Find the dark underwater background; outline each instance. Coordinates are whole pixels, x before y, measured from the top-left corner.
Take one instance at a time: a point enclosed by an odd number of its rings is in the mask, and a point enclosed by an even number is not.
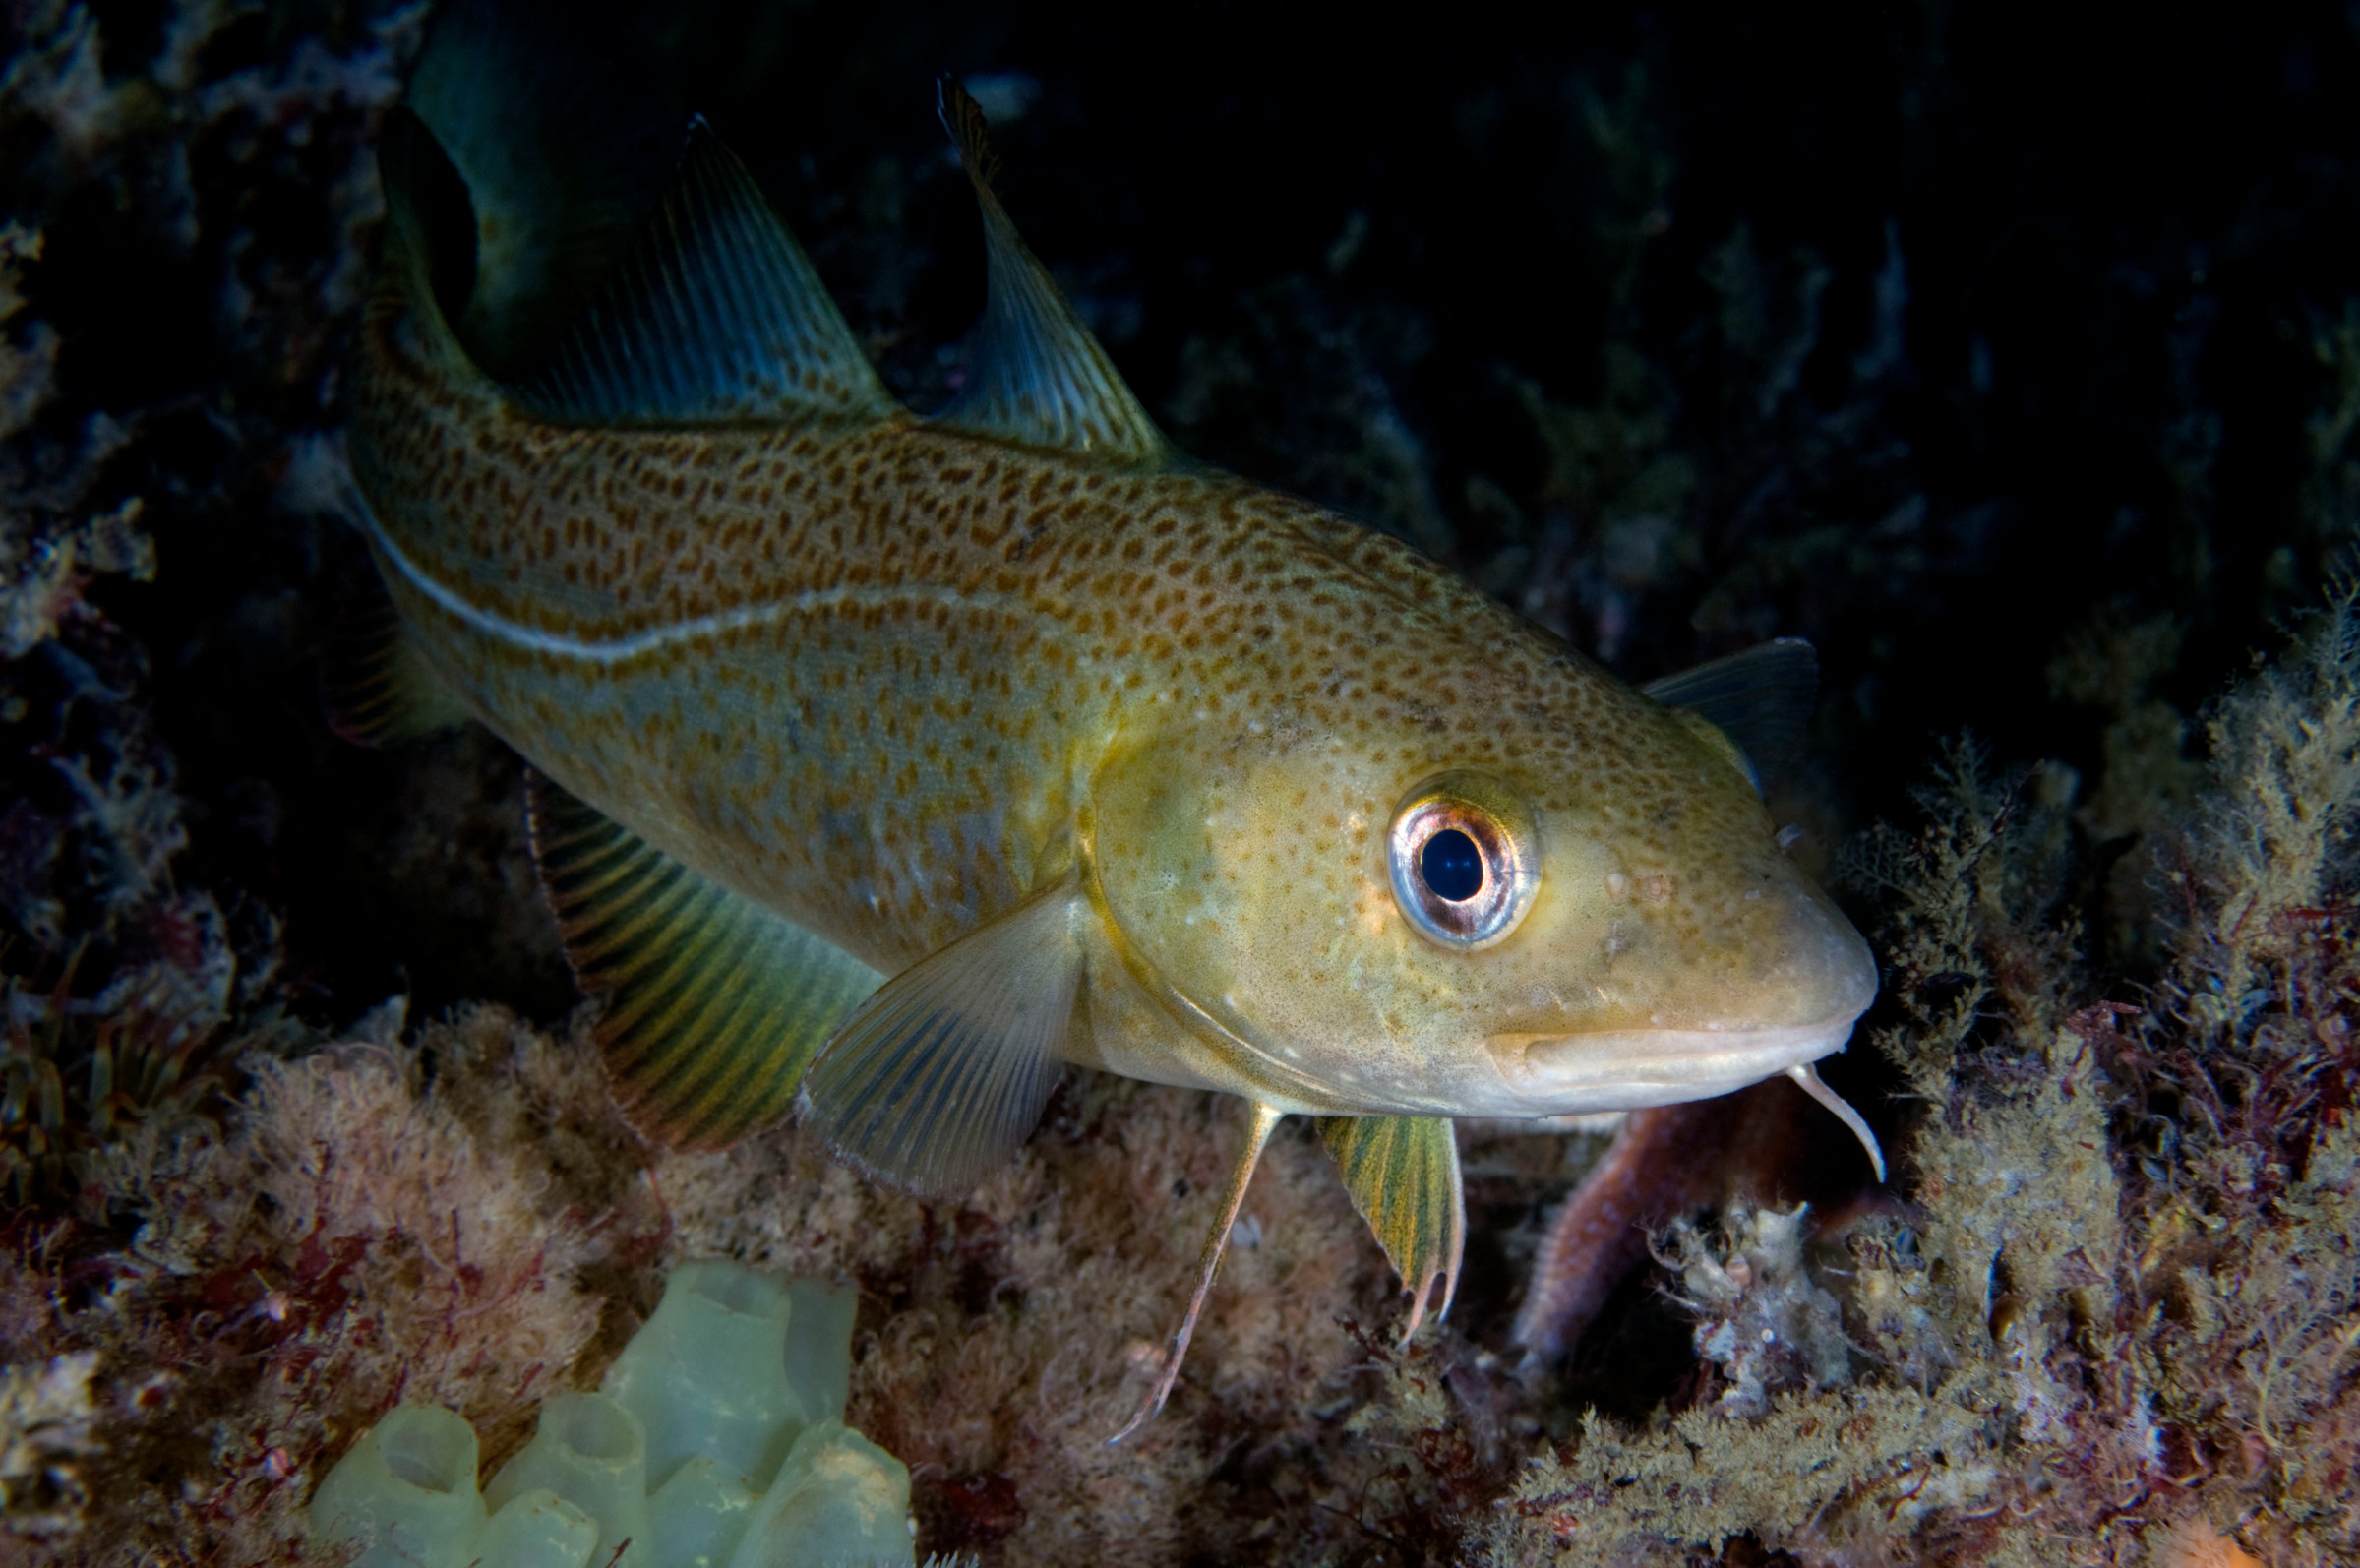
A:
[[[2088,800],[2106,791],[2110,725],[2152,698],[2190,717],[2332,575],[2360,506],[2360,23],[2332,6],[2132,11],[2012,6],[1832,6],[1786,16],[1604,6],[1378,24],[1352,9],[884,6],[727,6],[574,21],[551,72],[611,73],[619,117],[699,108],[755,169],[900,394],[920,408],[948,396],[982,294],[981,239],[932,106],[938,72],[986,79],[1009,206],[1152,410],[1191,453],[1348,511],[1444,559],[1635,681],[1780,634],[1816,642],[1826,682],[1814,754],[1799,774],[1831,835],[1905,809],[1938,739],[1970,730],[2001,759],[2071,763]],[[16,556],[134,497],[155,563],[142,581],[86,547],[63,637],[17,648],[0,885],[19,912],[57,900],[86,933],[113,875],[70,843],[77,806],[56,758],[79,748],[66,654],[141,697],[143,740],[189,811],[173,875],[278,925],[288,978],[331,1017],[405,985],[422,1009],[500,986],[541,1013],[566,1005],[562,967],[484,932],[507,908],[396,886],[402,767],[339,746],[321,724],[314,657],[361,549],[303,510],[303,445],[337,428],[337,368],[372,234],[370,128],[420,30],[413,13],[280,4],[227,20],[184,67],[193,78],[269,77],[302,52],[367,61],[370,83],[277,81],[267,103],[172,104],[152,86],[73,143],[19,92],[0,127],[7,212],[42,238],[11,334],[53,336],[54,373],[5,451]],[[64,15],[88,17],[108,81],[141,83],[186,12],[164,5],[15,6],[10,49],[22,59]],[[648,161],[608,175],[652,200]],[[2131,835],[2092,818],[2101,855]],[[17,942],[13,966],[63,945]]]
[[[2081,931],[2092,995],[2135,1000],[2161,964],[2149,839],[2199,789],[2208,706],[2348,573],[2360,519],[2360,6],[1432,7],[1410,19],[1362,7],[810,4],[552,10],[546,79],[515,83],[641,151],[572,170],[623,210],[654,200],[663,128],[701,111],[760,179],[898,394],[923,411],[957,387],[984,281],[976,215],[934,111],[936,76],[959,75],[994,116],[1004,203],[1156,418],[1192,454],[1350,513],[1436,556],[1636,683],[1778,635],[1816,643],[1824,684],[1810,751],[1772,791],[1866,927],[1854,843],[1874,821],[1909,821],[1945,744],[1971,735],[1998,774],[2034,765],[2073,841],[2056,893]],[[556,1029],[578,1000],[524,860],[517,762],[480,733],[375,753],[331,732],[318,672],[369,571],[337,491],[341,367],[376,239],[373,137],[430,25],[427,7],[8,1],[0,11],[0,967],[10,997],[7,1231],[21,1249],[71,1213],[86,1250],[128,1235],[137,1217],[77,1201],[79,1159],[145,1116],[236,1089],[239,1051],[298,1053],[329,1037],[492,999]],[[1684,1377],[1685,1328],[1638,1284],[1622,1300],[1630,1357],[1576,1372],[1583,1398],[1640,1414]],[[82,1026],[153,996],[143,1087],[102,1105]],[[1497,1338],[1519,1289],[1516,1258],[1476,1238],[1469,1332]],[[1878,1107],[1894,1076],[1858,1052],[1830,1078]]]

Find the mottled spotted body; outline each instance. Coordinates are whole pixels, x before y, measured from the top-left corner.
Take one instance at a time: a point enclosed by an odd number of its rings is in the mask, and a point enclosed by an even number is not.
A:
[[[387,580],[439,667],[479,717],[573,792],[716,879],[787,912],[889,975],[940,947],[1070,864],[1083,810],[1110,758],[1150,755],[1176,779],[1213,781],[1247,772],[1242,757],[1323,753],[1281,813],[1126,889],[1157,957],[1251,932],[1285,944],[1252,966],[1280,978],[1318,967],[1346,934],[1389,923],[1380,827],[1402,792],[1444,765],[1489,764],[1526,782],[1545,815],[1585,817],[1583,838],[1615,846],[1595,876],[1625,894],[1592,947],[1503,1016],[1525,1033],[1549,1033],[1573,1001],[1623,1028],[1664,1017],[1658,997],[1627,1003],[1615,971],[1647,964],[1646,949],[1778,953],[1751,937],[1744,894],[1681,873],[1681,863],[1744,852],[1772,867],[1760,809],[1723,749],[1405,546],[1305,504],[1217,473],[1128,473],[897,420],[879,426],[667,431],[557,428],[485,390],[451,390],[401,354],[389,314],[373,321],[355,461],[378,507]],[[1352,1031],[1371,1055],[1415,1027],[1358,987]],[[1300,1087],[1289,1110],[1446,1109],[1379,1086],[1349,1100]],[[1223,988],[1190,998],[1284,1061],[1288,1049]],[[1254,889],[1289,891],[1276,920],[1253,918]],[[1104,841],[1100,855],[1126,864],[1144,847]],[[1175,915],[1169,943],[1146,933]]]
[[[538,379],[503,387],[473,369],[437,307],[409,163],[391,171],[397,244],[357,356],[352,451],[380,565],[422,667],[572,798],[542,854],[577,966],[619,987],[606,1042],[626,1098],[689,1136],[737,1129],[728,1102],[810,1070],[806,1103],[846,1157],[923,1188],[966,1181],[1028,1133],[1059,1060],[1242,1095],[1256,1106],[1254,1150],[1280,1113],[1338,1116],[1328,1131],[1356,1199],[1416,1288],[1456,1270],[1460,1193],[1447,1116],[1543,1116],[1697,1099],[1791,1069],[1841,1046],[1875,986],[1860,938],[1780,850],[1740,749],[1706,715],[1643,695],[1397,541],[1173,452],[1018,239],[984,181],[980,115],[956,95],[944,104],[984,204],[992,287],[979,365],[961,401],[931,420],[893,406],[743,171],[700,130],[644,245]],[[791,962],[834,977],[825,1020],[885,982],[821,1050],[813,1017],[769,971]],[[1480,858],[1480,891],[1441,890],[1419,856],[1434,845]],[[1679,694],[1741,721],[1744,660]]]

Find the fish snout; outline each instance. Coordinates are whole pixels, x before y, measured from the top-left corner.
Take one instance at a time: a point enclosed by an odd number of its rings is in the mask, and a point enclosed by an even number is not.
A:
[[[1798,881],[1773,895],[1773,909],[1753,908],[1729,927],[1730,942],[1664,968],[1645,1009],[1594,1027],[1491,1035],[1488,1043],[1503,1086],[1523,1108],[1517,1115],[1545,1116],[1638,1109],[1726,1094],[1842,1050],[1878,992],[1878,974],[1871,949],[1849,921],[1818,890]]]
[[[1848,919],[1818,889],[1800,881],[1787,888],[1782,918],[1766,946],[1761,992],[1752,1008],[1760,1022],[1795,1024],[1856,1020],[1872,1004],[1880,985],[1873,951]]]

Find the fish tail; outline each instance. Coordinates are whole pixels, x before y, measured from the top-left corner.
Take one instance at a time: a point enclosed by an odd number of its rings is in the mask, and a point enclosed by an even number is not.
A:
[[[568,58],[537,55],[538,42],[566,32],[541,0],[462,0],[437,24],[404,106],[390,115],[380,150],[391,221],[378,343],[455,384],[513,402],[534,417],[580,425],[679,424],[824,416],[886,419],[899,410],[805,256],[750,175],[699,114],[654,123],[665,99],[660,90],[621,95],[613,112],[587,112],[611,95],[582,86]],[[543,146],[553,124],[567,145],[562,154]]]
[[[396,332],[406,352],[436,372],[473,376],[475,369],[452,327],[452,312],[466,301],[473,282],[472,211],[465,186],[424,121],[403,106],[390,112],[381,134],[378,162],[387,205],[386,236],[372,313]]]
[[[440,152],[463,203],[444,200],[435,211],[438,301],[473,363],[504,382],[538,362],[596,291],[673,173],[688,116],[669,57],[675,51],[653,22],[601,0],[458,0],[436,17],[403,100]]]

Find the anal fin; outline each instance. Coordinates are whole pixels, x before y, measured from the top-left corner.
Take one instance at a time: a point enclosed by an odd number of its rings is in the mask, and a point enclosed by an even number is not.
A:
[[[806,1069],[823,1042],[883,977],[817,935],[699,874],[536,774],[529,785],[533,852],[569,956],[583,989],[611,997],[595,1030],[616,1101],[634,1125],[672,1144],[707,1148],[727,1145],[787,1117]]]
[[[472,715],[432,668],[383,585],[372,582],[365,602],[346,615],[325,646],[322,679],[331,726],[338,735],[357,744],[380,747],[400,744],[463,723]]]
[[[964,1191],[1012,1157],[1040,1120],[1062,1065],[1062,1046],[1077,995],[1083,959],[1076,926],[1087,906],[1071,876],[1037,893],[889,981],[832,1040],[808,1074],[804,1094],[805,1116],[840,1158],[892,1184],[929,1196]]]
[[[1398,1116],[1321,1117],[1321,1137],[1334,1158],[1357,1210],[1366,1221],[1413,1298],[1403,1337],[1405,1344],[1422,1322],[1437,1278],[1444,1288],[1437,1317],[1446,1315],[1455,1294],[1466,1234],[1465,1207],[1455,1129],[1447,1117]]]

